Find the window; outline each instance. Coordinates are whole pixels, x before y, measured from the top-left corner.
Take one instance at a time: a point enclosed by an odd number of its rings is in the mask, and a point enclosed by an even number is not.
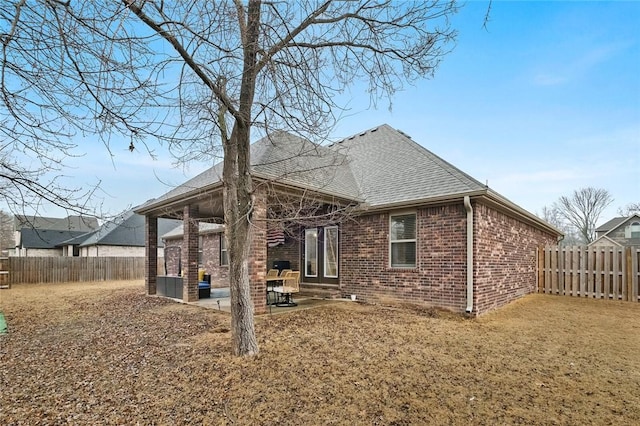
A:
[[[318,232],[316,228],[310,229],[305,229],[305,276],[310,277],[317,277],[318,270],[317,269],[317,256],[318,236]]]
[[[336,226],[324,228],[324,277],[337,278],[338,276],[338,227]]]
[[[410,214],[392,215],[390,218],[390,261],[391,267],[398,268],[416,268],[416,213]]]
[[[226,246],[226,239],[224,233],[220,235],[220,266],[227,266],[229,265],[228,254]]]
[[[202,268],[204,264],[203,261],[203,238],[204,237],[200,236],[198,238],[198,262],[199,268]]]
[[[634,239],[639,238],[640,238],[640,222],[633,222],[630,227],[630,238]]]

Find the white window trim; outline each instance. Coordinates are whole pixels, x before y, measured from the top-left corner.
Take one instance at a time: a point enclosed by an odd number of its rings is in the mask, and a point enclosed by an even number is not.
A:
[[[389,242],[388,247],[388,267],[392,269],[413,269],[417,268],[418,258],[418,247],[417,243],[418,225],[418,218],[416,210],[409,210],[407,211],[402,211],[389,214],[388,233],[389,238],[388,239]],[[393,222],[393,218],[399,216],[405,216],[408,215],[415,215],[415,238],[413,239],[391,240],[392,233],[391,232],[391,227]],[[400,266],[394,266],[392,263],[392,243],[404,243],[406,242],[414,242],[416,245],[416,260],[414,265]]]
[[[305,228],[305,248],[304,271],[304,276],[312,278],[318,277],[318,238],[318,228]],[[311,275],[307,274],[307,261],[309,260],[308,253],[307,234],[310,232],[315,232],[316,235],[315,254],[316,275]]]
[[[324,278],[338,278],[339,274],[339,231],[338,226],[329,226],[324,228],[323,242],[324,252]],[[327,258],[328,260],[327,253],[327,248],[328,246],[327,241],[327,237],[328,233],[327,230],[333,230],[334,228],[337,232],[336,233],[336,260],[335,258],[336,264],[336,275],[329,275],[327,271],[327,263],[328,265]]]
[[[224,234],[220,234],[220,266],[229,266],[229,256],[226,241],[225,235]],[[223,263],[223,258],[225,258],[226,256],[226,263]],[[223,252],[227,255],[223,257]],[[223,246],[223,242],[224,244],[224,249]]]

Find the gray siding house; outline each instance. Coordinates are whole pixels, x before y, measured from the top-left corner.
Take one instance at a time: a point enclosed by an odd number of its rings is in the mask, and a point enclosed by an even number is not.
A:
[[[640,214],[635,214],[628,217],[617,217],[610,220],[596,229],[597,238],[588,246],[614,246],[621,247],[636,246],[640,247]]]

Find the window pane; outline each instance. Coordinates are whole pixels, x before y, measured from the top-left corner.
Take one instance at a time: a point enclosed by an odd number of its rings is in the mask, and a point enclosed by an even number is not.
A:
[[[392,216],[391,221],[391,241],[397,240],[416,239],[416,214],[409,214],[407,215]]]
[[[224,235],[220,235],[220,265],[223,266],[228,266],[228,253],[226,247],[226,240]]]
[[[410,267],[412,268],[416,266],[416,242],[405,242],[401,243],[391,243],[391,267]]]
[[[338,277],[338,227],[331,227],[325,229],[324,239],[325,255],[324,276],[328,277]]]
[[[306,229],[305,232],[305,275],[309,277],[313,277],[317,276],[317,233],[317,229]]]

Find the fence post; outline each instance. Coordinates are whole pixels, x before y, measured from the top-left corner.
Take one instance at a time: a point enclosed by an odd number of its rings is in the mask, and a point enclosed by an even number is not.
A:
[[[544,273],[543,269],[544,263],[544,248],[538,246],[537,251],[537,283],[538,293],[544,293]]]
[[[9,257],[0,257],[0,289],[7,289],[11,288],[11,283],[9,275]]]
[[[633,284],[633,276],[636,271],[634,271],[632,259],[631,247],[626,247],[625,250],[626,266],[625,270],[626,280],[626,290],[627,301],[633,301],[634,296],[633,287],[632,282]],[[637,295],[636,298],[637,301]]]

